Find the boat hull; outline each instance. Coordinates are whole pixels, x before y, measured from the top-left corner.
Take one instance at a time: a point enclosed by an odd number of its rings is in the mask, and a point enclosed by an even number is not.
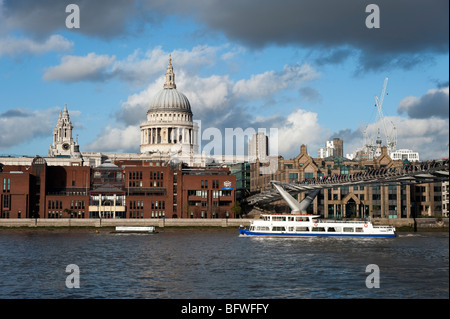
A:
[[[302,233],[300,232],[282,232],[278,233],[274,232],[258,232],[252,231],[245,229],[240,228],[239,231],[241,236],[256,237],[286,237],[290,238],[295,237],[355,237],[362,238],[360,237],[385,238],[391,238],[396,237],[395,233],[377,234],[362,233],[358,233],[345,234],[341,233],[307,232]]]

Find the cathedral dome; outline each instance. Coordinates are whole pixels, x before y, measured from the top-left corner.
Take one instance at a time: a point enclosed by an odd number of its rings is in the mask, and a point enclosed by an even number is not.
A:
[[[149,112],[162,111],[174,111],[191,113],[191,107],[189,101],[185,95],[175,89],[177,88],[165,88],[157,93],[151,102],[149,108]]]
[[[184,112],[192,114],[190,105],[189,101],[185,95],[177,91],[175,81],[175,76],[172,65],[170,56],[165,78],[166,77],[164,88],[155,95],[149,106],[149,112],[171,111]]]

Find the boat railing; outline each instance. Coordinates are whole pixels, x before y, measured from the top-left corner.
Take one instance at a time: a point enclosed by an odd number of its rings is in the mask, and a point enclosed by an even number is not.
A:
[[[393,226],[373,226],[374,228],[383,229],[391,229],[395,227]]]
[[[351,224],[349,223],[358,224],[366,224],[370,222],[368,221],[360,221],[362,220],[354,221],[336,220],[323,219],[319,219],[318,222],[323,223],[331,222],[334,223],[344,223]]]

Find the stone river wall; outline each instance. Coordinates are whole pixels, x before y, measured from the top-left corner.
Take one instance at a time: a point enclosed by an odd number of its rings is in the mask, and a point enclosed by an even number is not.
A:
[[[249,226],[253,219],[64,219],[41,219],[0,219],[0,227],[104,227],[127,226],[145,226],[168,227],[230,227]],[[444,229],[449,227],[449,218],[416,218],[416,224],[418,229],[423,228],[442,228]],[[409,218],[403,219],[372,219],[374,225],[392,225],[396,227],[414,227],[414,219]]]

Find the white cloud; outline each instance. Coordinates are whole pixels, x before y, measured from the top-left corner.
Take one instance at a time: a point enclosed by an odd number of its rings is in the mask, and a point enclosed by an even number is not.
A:
[[[89,53],[88,55],[83,57],[75,56],[64,56],[61,61],[60,65],[47,68],[43,77],[44,80],[49,81],[54,81],[73,82],[85,80],[97,81],[105,79],[107,68],[115,61],[115,56],[102,55],[98,55],[94,53]]]
[[[227,75],[221,76],[217,75],[213,75],[206,78],[202,78],[197,76],[191,77],[183,76],[181,81],[179,81],[179,87],[183,88],[182,91],[188,98],[192,105],[195,109],[199,116],[204,116],[211,112],[217,113],[223,111],[224,108],[229,107],[230,100],[236,98],[231,92],[233,83],[229,79]]]
[[[418,119],[414,119],[397,116],[389,116],[384,118],[388,129],[387,133],[392,139],[394,136],[393,123],[397,134],[397,149],[410,149],[419,153],[421,160],[435,159],[439,159],[444,157],[448,157],[449,127],[449,120],[436,117]],[[362,132],[366,129],[369,136],[371,136],[374,142],[379,128],[383,146],[386,145],[386,140],[383,123],[382,122],[372,123],[365,128],[360,127],[354,132],[341,132],[333,136],[344,138],[344,143],[345,153],[351,153],[355,150],[364,146],[364,140]]]
[[[178,83],[178,71],[182,70],[188,74],[198,74],[199,70],[203,67],[213,64],[216,59],[216,53],[222,48],[203,45],[192,48],[192,50],[175,50],[171,52],[165,52],[160,46],[143,53],[141,50],[136,50],[131,54],[122,60],[117,60],[115,56],[101,55],[92,52],[85,56],[64,56],[61,61],[60,65],[50,67],[46,69],[43,79],[49,81],[62,81],[67,82],[90,81],[103,81],[117,78],[128,83],[139,85],[147,84],[156,78],[163,77],[168,61],[169,53],[176,62],[176,73]]]
[[[278,153],[286,158],[292,158],[296,156],[300,153],[300,145],[304,144],[308,146],[308,152],[315,158],[316,154],[311,153],[315,146],[324,143],[325,138],[330,132],[326,129],[320,126],[318,122],[318,114],[313,112],[302,110],[304,109],[297,109],[287,116],[285,125],[279,128],[279,142]]]
[[[155,49],[147,51],[143,54],[141,50],[136,50],[126,58],[123,60],[116,60],[112,66],[111,71],[111,76],[115,76],[127,82],[135,83],[139,84],[143,83],[147,83],[150,79],[156,75],[161,75],[167,64],[168,58],[168,53],[164,52],[160,47],[156,47]]]
[[[287,65],[280,71],[270,71],[254,75],[248,80],[240,80],[236,82],[230,79],[228,75],[213,75],[206,77],[195,76],[184,65],[190,65],[190,61],[202,57],[206,62],[213,58],[213,50],[206,49],[207,54],[199,47],[190,51],[184,51],[182,59],[179,54],[173,55],[177,89],[188,97],[194,114],[194,119],[202,121],[202,128],[215,127],[224,132],[224,128],[249,128],[278,127],[280,134],[280,141],[284,141],[279,149],[280,155],[293,156],[298,155],[299,143],[317,143],[323,140],[326,130],[320,127],[317,113],[309,112],[299,109],[297,104],[295,111],[285,116],[278,114],[272,114],[262,115],[258,108],[250,113],[247,105],[259,100],[270,98],[279,92],[286,90],[291,90],[298,92],[299,86],[319,76],[309,65]],[[159,70],[157,79],[140,92],[129,96],[120,109],[116,114],[116,120],[120,124],[114,127],[109,126],[87,147],[92,150],[101,149],[107,151],[132,149],[137,151],[140,141],[139,126],[146,118],[146,114],[150,103],[156,93],[163,88],[164,78],[163,74],[164,70]],[[161,60],[160,64],[167,65],[167,55],[157,49],[148,55],[149,60],[157,61]],[[136,58],[131,56],[127,62],[131,62],[126,68],[131,70]],[[277,108],[277,113],[284,108]],[[121,62],[115,62],[116,67]],[[129,141],[124,145],[123,140]]]
[[[398,148],[409,148],[420,153],[420,158],[424,160],[431,159],[439,159],[443,157],[448,157],[449,127],[449,120],[435,117],[419,119],[413,119],[396,117],[392,119],[396,123],[398,135]]]
[[[117,126],[119,127],[108,126],[101,132],[93,142],[85,146],[86,151],[116,152],[139,152],[140,138],[140,133],[139,126],[130,125],[125,127]]]
[[[12,109],[0,114],[0,149],[4,149],[33,139],[37,137],[46,136],[51,137],[53,128],[56,122],[56,117],[59,112],[60,108],[56,107],[41,111],[26,110],[20,108]]]
[[[429,89],[422,97],[409,96],[400,101],[398,108],[398,112],[402,113],[406,112],[410,117],[415,118],[428,118],[434,116],[445,118],[449,118],[449,86],[438,89]]]
[[[309,65],[301,66],[285,66],[281,72],[270,71],[252,76],[250,80],[241,80],[234,82],[226,75],[212,75],[208,77],[201,77],[197,75],[192,75],[181,66],[178,66],[178,58],[175,70],[177,87],[179,91],[186,95],[190,101],[195,118],[205,120],[211,125],[215,125],[219,122],[223,122],[241,107],[251,100],[258,100],[269,97],[278,92],[289,89],[297,90],[299,85],[310,79],[316,78],[317,74]],[[117,114],[118,120],[127,124],[138,124],[143,121],[149,105],[154,95],[163,88],[164,77],[160,75],[157,79],[140,92],[132,95],[122,104],[122,108]],[[241,119],[239,123],[250,123],[254,116],[249,115],[250,119]],[[257,95],[260,86],[263,96]],[[281,85],[275,86],[273,82],[281,82]]]
[[[161,77],[164,73],[168,62],[169,54],[171,54],[173,59],[176,64],[176,82],[178,82],[179,76],[179,70],[189,74],[197,74],[200,68],[213,64],[216,59],[216,54],[221,48],[203,45],[192,47],[192,50],[175,50],[171,52],[166,52],[159,46],[144,53],[139,50],[135,51],[125,59],[121,61],[115,61],[112,67],[111,76],[117,77],[125,81],[136,84],[144,84],[149,82],[152,78]]]
[[[261,74],[252,75],[250,79],[246,80],[244,79],[237,81],[233,89],[233,94],[240,96],[241,98],[246,97],[249,99],[259,99],[266,98],[281,90],[296,88],[301,84],[305,82],[310,81],[318,77],[318,74],[310,65],[306,64],[301,65],[297,64],[298,65],[285,65],[282,71],[277,72],[273,70],[265,72]]]
[[[66,51],[71,50],[73,46],[73,42],[66,39],[60,35],[53,35],[43,42],[39,42],[26,38],[18,38],[10,37],[0,38],[0,57],[3,55],[8,55],[12,57],[23,54],[41,54],[52,51],[62,52]]]

